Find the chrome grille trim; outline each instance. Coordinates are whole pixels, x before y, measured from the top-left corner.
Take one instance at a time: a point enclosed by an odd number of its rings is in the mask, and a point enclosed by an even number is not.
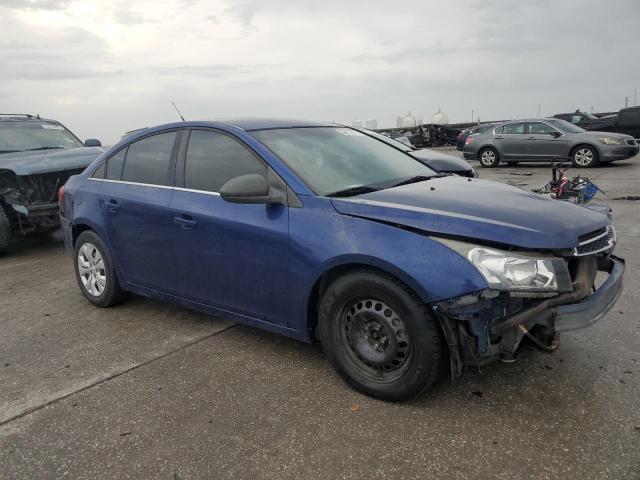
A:
[[[574,256],[585,256],[610,251],[612,251],[617,242],[617,234],[614,227],[612,225],[608,225],[605,231],[595,237],[579,243],[578,247],[573,249]]]

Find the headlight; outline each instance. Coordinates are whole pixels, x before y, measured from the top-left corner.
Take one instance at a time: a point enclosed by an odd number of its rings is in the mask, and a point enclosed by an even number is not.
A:
[[[469,260],[481,274],[492,289],[501,290],[527,292],[564,292],[572,290],[572,285],[566,262],[562,259],[548,254],[531,252],[517,252],[504,251],[448,239],[434,238],[436,240],[448,246]]]
[[[623,145],[625,144],[624,140],[616,138],[610,137],[598,137],[598,140],[602,143],[606,145]]]

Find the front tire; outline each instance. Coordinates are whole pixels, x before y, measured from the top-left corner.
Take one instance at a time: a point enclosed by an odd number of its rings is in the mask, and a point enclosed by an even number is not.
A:
[[[494,148],[488,147],[481,150],[478,155],[478,159],[482,167],[487,168],[494,168],[498,166],[500,162],[500,158],[498,152]]]
[[[75,271],[77,282],[84,296],[93,304],[99,307],[109,307],[119,303],[125,298],[125,293],[121,290],[108,250],[97,234],[92,231],[84,231],[79,236],[74,245]]]
[[[346,274],[335,281],[328,287],[321,300],[319,312],[319,336],[324,350],[331,364],[345,381],[358,391],[376,398],[392,401],[402,401],[413,397],[428,389],[441,377],[445,365],[446,350],[441,330],[436,320],[423,302],[405,286],[389,276],[369,269]]]
[[[580,145],[574,149],[571,156],[573,165],[578,168],[588,168],[593,166],[598,163],[599,156],[597,151],[594,147],[587,145]]]

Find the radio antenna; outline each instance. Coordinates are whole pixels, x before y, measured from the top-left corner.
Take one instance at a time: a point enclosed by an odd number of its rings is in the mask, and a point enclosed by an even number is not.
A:
[[[174,108],[183,122],[185,122],[185,119],[173,101],[171,103]]]

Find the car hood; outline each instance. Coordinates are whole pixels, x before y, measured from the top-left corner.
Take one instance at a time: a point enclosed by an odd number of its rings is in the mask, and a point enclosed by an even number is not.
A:
[[[630,140],[635,138],[633,136],[619,133],[608,132],[602,131],[588,131],[582,132],[577,135],[584,136],[582,137],[596,140],[599,137],[610,137],[625,140]]]
[[[91,164],[99,155],[103,153],[103,149],[99,147],[81,147],[79,148],[33,151],[27,152],[19,152],[0,154],[0,170],[11,170],[17,175],[29,175],[84,168]]]
[[[439,171],[448,172],[468,171],[473,168],[465,161],[453,155],[444,154],[430,149],[425,148],[407,152],[414,157],[425,162]]]
[[[560,249],[573,248],[578,245],[578,237],[606,226],[609,222],[607,215],[562,201],[555,200],[514,187],[491,181],[449,176],[348,198],[332,199],[333,204],[339,213],[412,228],[428,233],[467,238],[531,249]]]

